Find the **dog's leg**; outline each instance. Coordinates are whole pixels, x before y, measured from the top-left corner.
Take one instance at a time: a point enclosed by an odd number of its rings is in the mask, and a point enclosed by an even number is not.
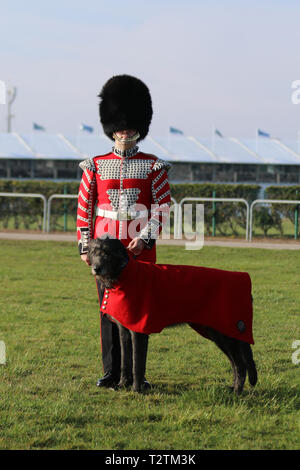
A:
[[[235,373],[233,389],[235,393],[240,394],[243,389],[246,377],[247,370],[241,353],[240,342],[229,337],[228,346],[231,355],[233,359],[235,369]]]
[[[131,331],[132,344],[133,354],[133,391],[138,392],[142,391],[145,375],[148,344],[148,335],[140,333],[136,333]]]
[[[121,355],[121,366],[120,381],[118,385],[120,387],[127,387],[131,385],[133,381],[132,372],[132,348],[131,335],[129,330],[120,324],[118,323],[120,339]]]
[[[247,369],[248,374],[249,382],[251,386],[255,386],[257,382],[257,372],[255,363],[253,359],[252,349],[251,348],[250,344],[242,342],[241,346],[242,356],[244,360],[245,365]]]
[[[230,360],[232,367],[234,376],[233,387],[234,392],[238,394],[242,392],[246,376],[246,367],[240,347],[241,342],[233,338],[230,338],[215,330],[211,328],[204,328],[208,336]]]
[[[229,354],[232,358],[232,363],[234,371],[234,383],[233,387],[234,391],[238,394],[242,392],[247,372],[248,376],[250,385],[255,386],[257,382],[257,373],[256,366],[254,361],[250,344],[245,342],[224,336],[222,341]]]

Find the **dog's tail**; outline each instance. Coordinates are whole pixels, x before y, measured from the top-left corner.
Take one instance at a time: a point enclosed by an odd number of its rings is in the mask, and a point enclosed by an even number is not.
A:
[[[258,377],[257,375],[257,371],[255,363],[253,359],[253,356],[250,344],[243,342],[241,342],[241,350],[243,361],[246,367],[248,374],[249,382],[251,386],[255,386],[257,382]]]

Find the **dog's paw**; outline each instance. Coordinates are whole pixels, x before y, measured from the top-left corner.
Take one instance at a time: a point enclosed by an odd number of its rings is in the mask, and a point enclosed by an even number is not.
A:
[[[131,387],[133,383],[133,381],[129,379],[122,379],[124,380],[120,380],[117,386],[118,389],[123,389]]]
[[[145,378],[144,381],[140,384],[133,384],[132,390],[135,392],[140,393],[142,393],[147,391],[151,389],[151,385]]]
[[[242,394],[243,390],[243,388],[238,388],[234,386],[228,386],[227,388],[229,392],[235,395],[239,395]]]
[[[133,386],[132,389],[133,392],[138,393],[143,393],[144,391],[143,387],[141,386]]]

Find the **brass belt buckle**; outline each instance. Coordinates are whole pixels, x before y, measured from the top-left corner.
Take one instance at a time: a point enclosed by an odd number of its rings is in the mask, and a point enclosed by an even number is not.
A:
[[[127,211],[119,211],[119,216],[120,220],[127,220],[128,215]]]

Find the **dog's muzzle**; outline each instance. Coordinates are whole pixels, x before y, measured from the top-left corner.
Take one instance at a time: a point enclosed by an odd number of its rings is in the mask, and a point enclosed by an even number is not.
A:
[[[98,266],[93,265],[91,268],[92,275],[96,276],[101,274],[102,269],[100,268],[102,267]]]

